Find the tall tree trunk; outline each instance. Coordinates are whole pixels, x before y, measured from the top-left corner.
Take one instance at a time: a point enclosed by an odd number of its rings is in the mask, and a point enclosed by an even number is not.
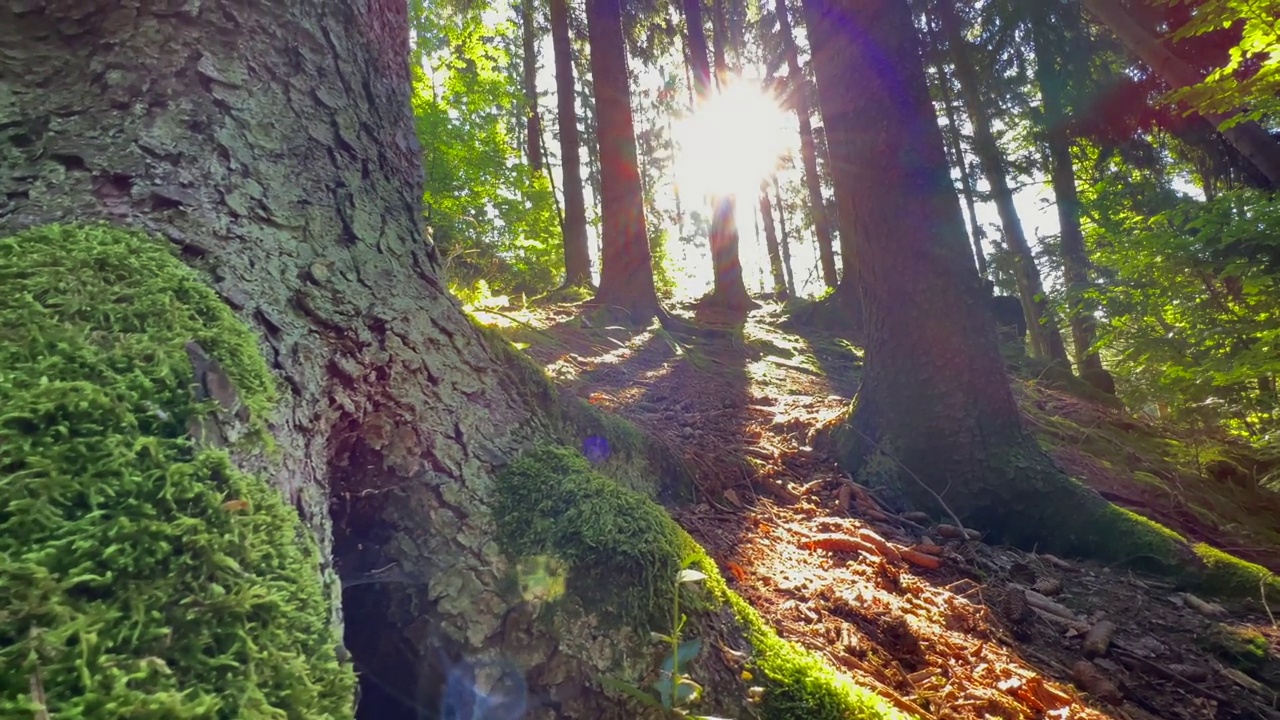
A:
[[[493,541],[495,476],[531,444],[553,433],[501,352],[478,332],[441,284],[436,249],[423,239],[421,150],[414,135],[409,99],[408,22],[405,3],[302,0],[290,3],[207,2],[152,9],[143,2],[122,13],[116,5],[0,3],[0,45],[23,62],[0,65],[0,84],[21,101],[0,108],[0,125],[34,130],[0,136],[0,153],[23,171],[0,173],[0,237],[43,223],[102,221],[166,238],[255,332],[284,392],[272,422],[277,451],[268,464],[254,465],[294,504],[322,547],[324,579],[333,600],[346,584],[346,642],[360,671],[414,701],[416,717],[465,712],[448,704],[444,677],[462,663],[515,663],[530,692],[530,717],[617,718],[633,715],[599,693],[584,689],[583,678],[608,675],[627,654],[647,663],[651,648],[588,617],[549,627],[529,614],[530,603],[504,580],[515,568]]]
[[[692,73],[692,82],[690,86],[699,101],[704,101],[711,93],[711,73],[701,0],[681,0],[686,27],[688,68]]]
[[[980,275],[984,279],[988,277],[987,261],[982,245],[985,234],[977,217],[973,184],[964,150],[961,132],[955,110],[950,79],[946,71],[945,50],[931,21],[928,26],[931,47],[935,50],[932,62],[937,76],[938,91],[948,125],[945,139],[954,165],[960,173],[962,195],[967,210],[975,261]]]
[[[1072,334],[1076,363],[1081,377],[1105,390],[1109,385],[1101,376],[1104,371],[1099,355],[1093,347],[1095,336],[1095,321],[1092,313],[1086,306],[1085,296],[1090,286],[1088,258],[1081,226],[1081,211],[1071,150],[1072,141],[1063,101],[1066,79],[1051,48],[1050,41],[1051,26],[1046,4],[1042,2],[1029,3],[1036,79],[1041,95],[1052,186],[1055,194],[1067,301],[1067,315]]]
[[[735,199],[731,196],[717,196],[710,198],[713,210],[709,241],[713,273],[713,290],[708,299],[713,304],[738,313],[747,310],[755,305],[748,295],[743,277],[739,249],[739,235],[735,219]],[[699,0],[683,0],[690,59],[699,102],[707,100],[710,93],[710,64],[707,57],[707,45]],[[722,87],[723,80],[721,67],[724,62],[724,34],[723,22],[713,23],[713,43],[715,47],[716,76]],[[713,0],[713,21],[720,9],[719,0]]]
[[[1008,183],[1002,154],[991,128],[990,118],[982,98],[982,86],[954,4],[955,0],[939,0],[934,3],[945,39],[949,46],[963,100],[974,129],[974,146],[997,207],[1007,242],[1015,257],[1017,283],[1033,346],[1038,356],[1067,368],[1071,367],[1059,329],[1049,309],[1041,278],[1014,203],[1013,193]]]
[[[785,297],[787,293],[787,284],[784,272],[779,242],[774,223],[773,212],[769,194],[769,180],[765,179],[761,184],[759,199],[759,207],[764,227],[766,250],[769,261],[773,290],[775,294],[781,297]]]
[[[1176,90],[1200,84],[1204,79],[1200,72],[1169,51],[1159,40],[1135,21],[1118,0],[1082,0],[1083,6],[1110,30],[1127,48]],[[1265,175],[1273,188],[1280,189],[1280,143],[1255,121],[1243,121],[1225,129],[1221,126],[1238,114],[1201,113],[1224,137]]]
[[[550,0],[550,9],[557,89],[557,103],[565,209],[563,228],[565,275],[565,286],[583,286],[592,283],[585,204],[581,171],[580,145],[575,98],[574,73],[570,38],[567,0]]]
[[[941,513],[940,499],[965,522],[986,529],[1002,540],[1115,557],[1135,552],[1136,544],[1151,542],[1173,555],[1181,543],[1147,529],[1056,469],[1024,427],[1007,378],[981,284],[970,259],[959,202],[949,176],[941,133],[932,110],[908,0],[806,0],[821,111],[828,134],[833,175],[838,191],[849,193],[856,230],[853,244],[867,319],[866,356],[862,383],[839,443],[846,467],[876,453],[886,453],[905,468],[900,484],[911,500]]]
[[[526,123],[527,156],[532,173],[536,176],[542,172],[543,162],[541,121],[538,110],[537,67],[536,29],[535,6],[533,0],[521,0],[522,52],[523,87],[525,104]]]
[[[712,10],[714,69],[717,88],[723,90],[728,82],[729,72],[727,63],[726,48],[728,40],[724,9],[724,0],[711,0]]]
[[[788,66],[791,102],[797,114],[804,173],[804,181],[809,197],[811,216],[813,220],[824,282],[828,288],[835,288],[839,280],[834,256],[831,224],[826,212],[818,168],[817,157],[811,120],[811,106],[808,90],[808,84],[801,70],[791,23],[785,0],[775,0],[775,9]]]
[[[596,103],[597,139],[601,168],[601,203],[603,246],[601,281],[595,300],[604,306],[625,311],[632,323],[646,324],[659,313],[644,213],[644,198],[638,168],[636,143],[630,97],[625,42],[619,0],[587,0],[587,14],[591,61],[591,73]]]
[[[797,297],[797,291],[791,259],[789,236],[786,224],[786,212],[780,190],[780,184],[776,174],[773,175],[773,181],[780,235],[780,246],[787,290],[790,297]]]

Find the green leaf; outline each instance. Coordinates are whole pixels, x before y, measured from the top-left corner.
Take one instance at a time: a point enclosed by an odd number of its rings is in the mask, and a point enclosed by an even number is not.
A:
[[[650,694],[631,684],[616,678],[606,676],[601,679],[601,683],[606,689],[610,689],[626,695],[638,701],[647,706],[656,708],[671,707]]]
[[[701,650],[702,642],[699,638],[681,643],[678,647],[674,655],[669,654],[662,664],[662,672],[668,674],[672,673],[676,666],[684,667],[690,662],[695,659]]]

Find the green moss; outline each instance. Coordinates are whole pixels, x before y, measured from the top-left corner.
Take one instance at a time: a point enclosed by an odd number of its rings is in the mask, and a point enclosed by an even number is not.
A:
[[[526,452],[498,476],[494,495],[493,512],[498,529],[497,538],[505,553],[518,558],[552,556],[568,566],[568,588],[591,608],[641,630],[660,625],[672,606],[674,579],[680,569],[685,548],[676,527],[660,506],[594,472],[580,454],[567,448],[547,445]]]
[[[317,548],[293,509],[264,480],[237,471],[224,451],[196,446],[187,436],[187,421],[209,410],[192,397],[193,370],[184,345],[193,339],[226,370],[249,414],[249,424],[262,430],[274,399],[273,383],[253,336],[202,281],[160,243],[140,235],[98,226],[80,228],[51,226],[0,239],[0,587],[0,717],[40,716],[32,685],[39,687],[53,716],[71,718],[338,718],[352,715],[353,674],[339,663],[320,580]]]
[[[780,638],[750,605],[729,590],[713,561],[659,506],[595,473],[574,450],[546,445],[526,453],[499,476],[493,503],[499,541],[506,552],[519,558],[551,556],[568,566],[568,588],[596,611],[605,611],[641,630],[669,629],[675,578],[685,558],[692,557],[695,566],[707,575],[706,587],[713,606],[728,604],[754,650],[751,667],[766,690],[762,703],[763,716],[770,720],[839,720],[904,717],[878,697],[839,674],[814,655]],[[698,606],[682,601],[682,607],[691,612]]]
[[[1218,625],[1203,638],[1202,644],[1226,663],[1265,682],[1274,682],[1280,675],[1280,658],[1274,658],[1271,646],[1266,637],[1253,628]]]
[[[1261,599],[1265,588],[1267,598],[1280,597],[1280,577],[1261,566],[1242,560],[1203,543],[1193,545],[1194,552],[1204,564],[1203,571],[1197,579],[1197,585],[1208,591],[1225,596],[1252,599]]]

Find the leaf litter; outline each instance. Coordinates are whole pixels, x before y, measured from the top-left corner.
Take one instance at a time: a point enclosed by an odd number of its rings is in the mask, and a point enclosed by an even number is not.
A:
[[[780,331],[781,309],[770,305],[750,315],[740,333],[694,341],[661,332],[592,326],[577,305],[550,305],[510,311],[520,322],[491,322],[546,368],[562,389],[628,419],[659,438],[697,472],[698,501],[672,513],[717,561],[729,583],[787,638],[811,650],[902,709],[922,719],[1049,718],[1201,719],[1254,718],[1280,720],[1280,634],[1271,607],[1228,607],[1178,591],[1160,579],[1100,565],[982,543],[975,531],[934,522],[918,513],[899,513],[883,489],[860,485],[813,445],[816,432],[840,420],[857,386],[858,351],[837,339],[815,335],[805,338]],[[1199,457],[1187,463],[1186,447],[1238,451],[1226,439],[1198,436],[1021,380],[1014,385],[1029,425],[1063,468],[1115,501],[1193,538],[1216,545],[1275,571],[1280,569],[1280,495],[1256,488],[1223,488]]]

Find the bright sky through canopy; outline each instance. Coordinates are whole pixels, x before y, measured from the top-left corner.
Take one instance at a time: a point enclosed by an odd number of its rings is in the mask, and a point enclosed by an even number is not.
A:
[[[734,78],[722,92],[714,93],[674,126],[673,133],[677,146],[674,170],[676,181],[683,191],[694,195],[736,194],[748,203],[756,197],[760,185],[776,168],[779,160],[789,152],[797,139],[794,116],[782,108],[778,99],[764,89],[760,80]]]

